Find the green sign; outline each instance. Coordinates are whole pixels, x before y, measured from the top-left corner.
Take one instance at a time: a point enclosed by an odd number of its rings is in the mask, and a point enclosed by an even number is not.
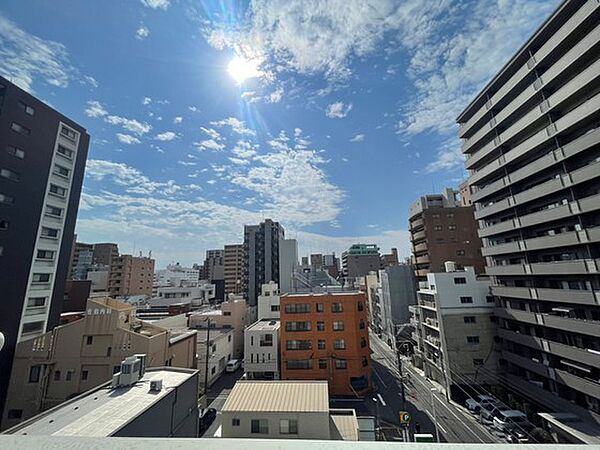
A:
[[[411,417],[409,413],[404,411],[400,411],[402,412],[399,412],[399,416],[400,424],[404,425],[409,424]]]
[[[432,434],[414,434],[414,442],[435,442],[434,438]]]

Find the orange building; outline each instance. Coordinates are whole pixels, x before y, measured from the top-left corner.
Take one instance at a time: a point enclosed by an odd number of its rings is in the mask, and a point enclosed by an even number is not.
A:
[[[361,292],[342,292],[338,293],[289,294],[281,296],[280,303],[281,326],[280,331],[281,361],[281,380],[328,380],[330,393],[334,395],[352,395],[369,390],[371,386],[371,369],[370,350],[368,336],[366,295]]]

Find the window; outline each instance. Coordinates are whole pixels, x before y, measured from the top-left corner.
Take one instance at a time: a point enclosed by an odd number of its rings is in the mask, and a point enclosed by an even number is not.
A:
[[[334,321],[333,324],[333,331],[343,331],[344,329],[344,323],[341,321]]]
[[[361,348],[363,348],[367,346],[367,342],[365,337],[361,337],[361,345],[360,343]]]
[[[28,298],[27,305],[27,307],[40,307],[44,306],[46,301],[46,297],[30,297],[32,298]]]
[[[51,183],[50,187],[49,192],[54,195],[62,198],[66,197],[67,189]]]
[[[41,370],[41,366],[39,365],[35,365],[30,367],[29,374],[28,382],[31,383],[38,383],[40,379]]]
[[[466,284],[466,278],[462,277],[458,277],[454,278],[454,284]]]
[[[0,177],[13,181],[17,182],[20,181],[20,177],[18,173],[15,172],[5,168],[1,168],[0,171]]]
[[[324,340],[318,340],[318,349],[321,350],[325,350],[326,348],[326,341]]]
[[[17,123],[13,122],[11,125],[11,130],[16,132],[24,136],[29,136],[31,133],[30,129],[27,128]]]
[[[457,250],[456,253],[457,256],[465,256],[466,252],[465,254],[465,250]]]
[[[364,320],[361,319],[359,323],[359,329],[365,329],[365,324]]]
[[[326,369],[327,367],[327,360],[325,359],[319,359],[319,369]]]
[[[32,116],[36,113],[35,112],[34,108],[28,105],[21,101],[19,101],[18,104],[19,107],[27,114],[31,116]]]
[[[232,426],[240,426],[240,419],[238,418],[232,418]]]
[[[362,365],[363,367],[367,367],[368,365],[368,358],[365,356],[363,356],[362,359]]]
[[[14,203],[14,197],[4,194],[0,193],[0,204],[11,205]]]
[[[449,225],[448,226],[448,230],[453,231],[455,231],[457,228],[455,224],[451,224]]]
[[[87,371],[89,370],[82,370],[81,375],[81,380],[85,380],[84,381],[88,379],[89,372]]]
[[[280,311],[280,305],[271,305],[271,311],[274,312]]]
[[[54,259],[54,251],[46,250],[38,250],[36,256],[37,259],[52,260]]]
[[[495,300],[494,297],[495,296],[489,295],[487,296],[486,297],[486,302],[489,303],[494,303]]]
[[[440,218],[440,214],[438,213],[434,213],[430,216],[434,219],[438,219]]]
[[[6,220],[0,220],[0,230],[7,230],[9,227],[9,222]]]
[[[342,303],[332,303],[332,307],[331,308],[332,312],[336,313],[340,313],[343,312],[343,307]]]
[[[464,323],[475,323],[476,321],[476,320],[475,316],[464,316]]]
[[[473,298],[469,296],[461,296],[460,299],[460,303],[463,304],[469,304],[473,303]]]
[[[479,342],[479,336],[467,336],[467,343],[472,344],[478,344]]]
[[[310,340],[287,340],[286,343],[286,350],[311,350],[312,348],[312,341]]]
[[[56,217],[61,217],[62,215],[62,211],[64,211],[60,208],[48,205],[47,205],[45,209],[45,214]]]
[[[306,360],[288,360],[286,361],[287,369],[290,370],[301,370],[312,369],[312,362],[311,358]]]
[[[87,336],[86,339],[86,345],[92,345],[93,341],[93,336]]]
[[[41,235],[42,237],[51,238],[58,238],[59,229],[56,229],[46,227],[42,227]]]
[[[358,307],[358,311],[363,311],[364,309],[364,305],[363,303],[359,301],[357,307]]]
[[[57,152],[62,155],[70,159],[72,159],[73,153],[75,153],[71,150],[62,145],[59,144],[57,148]]]
[[[212,367],[211,371],[211,375],[214,375],[216,372],[216,367]]]
[[[317,331],[325,331],[325,325],[323,321],[318,321],[317,324]]]
[[[446,216],[448,218],[454,218],[454,213],[447,213]]]
[[[298,427],[297,420],[293,419],[280,419],[280,434],[298,434]]]
[[[324,304],[320,303],[317,303],[316,306],[316,311],[319,312],[324,312]]]
[[[347,367],[347,361],[344,359],[336,359],[335,361],[335,365],[336,369],[346,369]]]
[[[285,307],[285,312],[290,314],[301,313],[309,313],[310,311],[310,304],[286,304]]]
[[[442,226],[440,225],[435,225],[434,228],[435,231],[442,231]]]
[[[251,433],[256,434],[267,434],[269,433],[268,426],[268,420],[266,419],[252,419],[251,422]]]
[[[53,172],[55,174],[64,177],[68,177],[70,173],[70,171],[69,169],[64,167],[57,164],[55,164]]]
[[[228,335],[228,342],[231,342],[231,335]]]
[[[54,381],[60,381],[61,377],[61,372],[58,370],[57,369],[54,373]]]
[[[69,139],[74,141],[76,138],[76,132],[73,130],[69,128],[62,124],[60,133]]]
[[[473,360],[473,364],[475,367],[479,367],[484,365],[484,360],[480,358],[474,358]]]
[[[8,412],[8,419],[20,419],[22,418],[23,410],[21,409],[10,409]]]
[[[311,329],[311,322],[286,322],[286,331],[290,332],[299,331],[310,331]]]
[[[12,146],[7,146],[6,149],[7,153],[16,158],[20,159],[24,159],[25,155],[25,153],[22,149]]]
[[[34,273],[33,275],[32,282],[35,283],[45,283],[50,282],[50,274],[46,273]]]
[[[74,371],[68,370],[70,371],[67,371],[65,379],[67,380],[65,381],[71,381]],[[117,372],[120,371],[120,366],[114,366],[119,368],[119,370],[117,370]]]
[[[335,340],[334,341],[334,349],[338,350],[342,350],[346,349],[345,339],[337,339]]]
[[[261,347],[272,347],[273,345],[273,335],[271,334],[264,334],[260,336],[260,340],[259,345]]]

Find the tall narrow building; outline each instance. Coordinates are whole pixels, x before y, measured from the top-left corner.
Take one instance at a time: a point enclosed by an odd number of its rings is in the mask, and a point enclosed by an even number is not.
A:
[[[461,206],[456,190],[447,188],[440,194],[422,196],[411,205],[409,211],[409,222],[412,246],[413,259],[417,281],[423,283],[427,281],[427,274],[431,272],[444,272],[446,261],[455,261],[459,267],[473,266],[476,273],[483,273],[485,263],[481,253],[481,240],[477,234],[477,224],[474,218],[472,206]]]
[[[284,238],[284,228],[277,222],[275,222],[270,219],[267,219],[258,225],[245,225],[244,230],[244,269],[243,288],[245,297],[250,306],[256,306],[259,293],[262,285],[273,281],[279,284],[279,251],[280,243]]]
[[[89,142],[89,137],[85,129],[0,76],[0,274],[0,330],[7,340],[0,354],[0,409],[4,408],[15,348],[18,342],[33,338],[53,329],[58,324],[73,242],[74,230]]]
[[[243,253],[243,244],[224,245],[224,283],[225,295],[232,294],[242,294],[242,285],[244,264]]]
[[[381,257],[379,251],[379,247],[375,244],[362,244],[354,244],[346,251],[342,252],[342,273],[344,277],[353,279],[367,275],[370,271],[378,271],[381,267]]]
[[[488,274],[492,276],[492,291],[496,298],[504,386],[530,401],[557,412],[574,412],[580,417],[594,417],[587,410],[600,415],[600,42],[600,4],[597,0],[577,1],[566,0],[540,27],[458,117],[469,178]],[[552,428],[567,434],[570,427],[557,420]]]

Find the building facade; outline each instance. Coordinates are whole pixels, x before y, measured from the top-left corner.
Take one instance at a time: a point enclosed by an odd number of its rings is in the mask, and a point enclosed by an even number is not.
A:
[[[293,275],[294,271],[298,265],[298,242],[294,239],[284,239],[280,241],[279,256],[279,290],[283,293],[290,293],[293,289]]]
[[[374,244],[353,244],[348,250],[342,253],[342,273],[345,278],[355,278],[364,276],[373,271],[378,271],[381,267],[381,259],[378,246]]]
[[[371,364],[367,320],[367,298],[363,292],[343,292],[339,293],[307,294],[290,294],[281,296],[281,326],[280,330],[281,348],[281,379],[286,380],[328,380],[329,390],[333,395],[355,395],[369,390],[371,386]]]
[[[477,225],[473,213],[473,207],[461,207],[457,192],[447,187],[441,194],[422,196],[409,207],[409,219],[413,258],[413,263],[416,268],[415,274],[418,282],[426,282],[428,272],[443,272],[445,261],[454,261],[461,267],[471,266],[475,268],[476,273],[484,273],[484,259],[481,253],[481,240],[477,233]]]
[[[0,328],[6,339],[0,358],[0,412],[4,406],[14,352],[18,342],[38,336],[58,325],[69,266],[74,230],[89,142],[89,137],[85,129],[2,77],[0,77],[0,255],[0,290],[2,294],[0,305]]]
[[[388,266],[379,272],[379,276],[382,290],[383,300],[386,305],[392,325],[397,325],[409,322],[410,315],[407,307],[416,303],[416,289],[417,285],[414,273],[414,267],[406,264]]]
[[[55,406],[73,396],[84,392],[110,380],[124,358],[139,353],[145,353],[148,366],[196,367],[196,343],[195,332],[180,336],[136,319],[134,307],[109,298],[98,298],[88,300],[84,318],[55,328],[50,332],[18,344],[16,351],[6,406],[2,419],[2,428],[7,428],[42,411]]]
[[[277,222],[275,222],[270,219],[267,219],[258,225],[245,225],[244,230],[244,270],[243,287],[244,295],[250,306],[256,306],[259,293],[262,285],[271,281],[279,284],[279,260],[280,244],[284,239],[284,228]]]
[[[119,256],[119,251],[117,243],[94,243],[93,246],[94,253],[93,256],[93,262],[95,265],[104,266],[110,267],[114,259]]]
[[[261,379],[276,380],[280,379],[279,354],[280,347],[279,342],[280,321],[273,319],[259,320],[245,329],[244,338],[244,370],[249,379]]]
[[[506,386],[529,401],[563,413],[573,410],[581,417],[590,415],[586,410],[600,413],[600,88],[599,29],[600,3],[593,0],[563,2],[458,117],[475,212],[486,261],[486,271],[492,278],[492,292],[496,296],[502,352],[500,361]]]
[[[198,367],[200,379],[200,383],[203,387],[205,380],[207,380],[209,387],[222,375],[226,368],[227,362],[234,358],[234,330],[230,328],[204,328],[197,330],[197,345]],[[208,368],[208,377],[206,377],[205,372]]]
[[[242,284],[244,267],[243,244],[224,245],[224,282],[225,296],[232,294],[238,295],[243,293]]]
[[[280,294],[277,283],[271,282],[267,284],[264,284],[261,288],[261,295],[259,295],[257,308],[258,312],[257,320],[270,319],[280,319]]]
[[[200,270],[193,268],[181,266],[178,262],[175,264],[170,264],[164,269],[156,270],[154,277],[154,284],[158,286],[175,286],[179,287],[189,283],[197,283],[200,279]]]
[[[155,260],[148,257],[135,257],[131,255],[121,255],[114,259],[109,277],[109,294],[114,297],[123,296],[144,295],[151,296],[153,290],[154,270]]]
[[[413,321],[416,330],[415,363],[424,369],[425,375],[443,385],[448,392],[459,395],[473,383],[496,383],[496,357],[493,350],[496,327],[492,319],[494,308],[494,300],[490,293],[490,283],[487,277],[478,277],[473,268],[467,267],[463,270],[456,270],[454,264],[448,263],[447,271],[443,273],[428,273],[428,287],[418,290],[418,303],[413,310],[416,314]]]

